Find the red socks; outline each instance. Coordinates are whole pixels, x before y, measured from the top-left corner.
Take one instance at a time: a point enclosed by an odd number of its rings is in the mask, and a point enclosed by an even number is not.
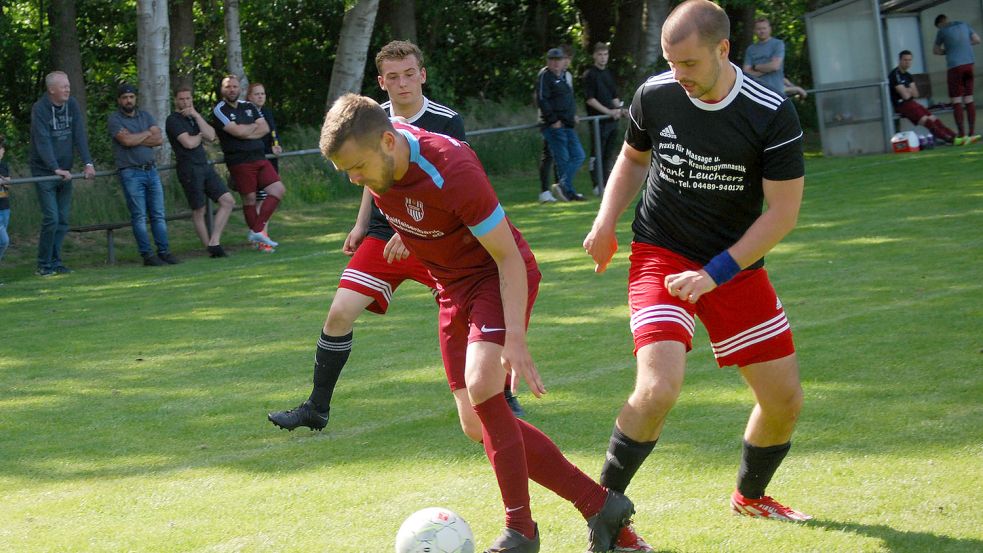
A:
[[[473,406],[482,424],[482,440],[485,451],[496,475],[506,512],[506,526],[520,532],[530,539],[535,537],[535,524],[531,516],[526,461],[526,454],[520,429],[516,419],[509,408],[502,392],[480,404]]]
[[[259,213],[256,220],[257,227],[255,228],[256,232],[261,232],[278,206],[280,199],[272,195],[268,195],[266,199],[263,202]]]
[[[953,103],[953,114],[959,136],[965,136],[964,129],[964,107],[962,103]]]
[[[242,207],[246,224],[249,229],[254,231],[259,232],[256,228],[257,213],[255,208],[255,204],[251,204],[247,205],[244,204]],[[262,225],[258,228],[262,230]]]
[[[965,108],[968,121],[968,131],[967,136],[971,136],[975,134],[975,121],[976,117],[975,102],[965,102]]]
[[[574,504],[586,520],[601,510],[606,499],[607,491],[569,461],[550,438],[534,426],[522,420],[517,420],[522,432],[529,477],[534,481]]]

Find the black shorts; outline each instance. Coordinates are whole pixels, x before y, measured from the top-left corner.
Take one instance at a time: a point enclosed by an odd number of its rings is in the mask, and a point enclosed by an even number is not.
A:
[[[178,178],[184,190],[190,209],[195,210],[205,207],[206,197],[216,202],[223,195],[230,191],[211,165],[193,164],[179,165],[177,171]]]

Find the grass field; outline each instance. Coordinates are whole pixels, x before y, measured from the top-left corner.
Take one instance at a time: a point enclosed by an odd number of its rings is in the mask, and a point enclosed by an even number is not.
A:
[[[454,509],[470,522],[481,547],[498,534],[502,516],[497,488],[484,453],[461,434],[439,364],[433,303],[427,290],[412,283],[399,290],[388,316],[364,315],[356,325],[354,351],[335,395],[331,421],[324,433],[278,431],[265,420],[267,411],[295,406],[308,395],[315,341],[346,258],[338,251],[357,209],[353,197],[319,207],[294,207],[276,215],[271,232],[283,244],[274,255],[260,255],[239,244],[224,261],[199,256],[188,222],[171,224],[172,241],[185,263],[167,268],[143,268],[128,232],[118,232],[119,265],[105,267],[102,237],[73,238],[66,261],[76,273],[47,279],[34,277],[32,248],[19,245],[0,266],[0,450],[0,552],[389,552],[401,520],[420,507],[439,505]],[[660,551],[983,552],[983,191],[983,147],[940,149],[913,155],[808,160],[806,196],[798,229],[768,257],[768,266],[796,331],[806,402],[790,454],[768,492],[817,518],[809,524],[793,525],[732,517],[727,510],[751,396],[735,371],[715,369],[704,333],[697,335],[683,392],[659,444],[628,490],[638,508],[636,527]],[[533,201],[538,188],[532,175],[494,179],[509,214],[531,243],[545,275],[530,332],[531,348],[550,393],[539,401],[522,394],[531,421],[551,435],[570,458],[592,476],[598,474],[613,420],[634,379],[626,301],[627,258],[622,251],[606,275],[596,276],[580,244],[596,211],[597,201],[541,206]],[[573,508],[533,484],[533,505],[546,553],[583,552],[586,527]],[[238,213],[228,231],[229,245],[245,235]],[[626,214],[621,235],[623,249],[630,239]]]

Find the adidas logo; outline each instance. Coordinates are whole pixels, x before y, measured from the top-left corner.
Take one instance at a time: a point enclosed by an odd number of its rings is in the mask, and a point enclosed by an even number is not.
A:
[[[671,124],[666,127],[660,132],[660,136],[673,139],[678,139],[673,129]]]

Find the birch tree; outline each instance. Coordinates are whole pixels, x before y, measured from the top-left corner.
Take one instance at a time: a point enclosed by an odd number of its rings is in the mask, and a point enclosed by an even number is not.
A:
[[[227,45],[227,64],[229,73],[239,77],[240,89],[240,98],[244,98],[249,84],[244,68],[241,38],[239,0],[223,0],[226,37]]]
[[[170,36],[167,4],[164,0],[137,0],[137,58],[139,101],[139,106],[153,116],[162,130],[167,116],[170,112],[169,98],[170,94],[169,57]],[[158,162],[168,160],[170,156],[170,146],[167,140],[156,153]]]
[[[330,81],[326,105],[329,109],[335,99],[348,92],[359,93],[361,89],[368,49],[376,16],[378,11],[379,0],[360,0],[344,14],[338,47]]]

